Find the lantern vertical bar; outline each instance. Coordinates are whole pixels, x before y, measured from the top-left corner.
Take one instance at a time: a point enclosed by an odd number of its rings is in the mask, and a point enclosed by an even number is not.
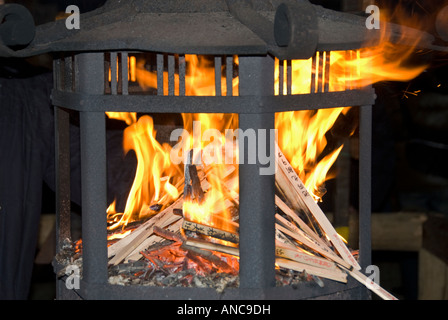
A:
[[[127,52],[122,52],[121,55],[121,75],[120,79],[121,83],[121,91],[122,95],[128,95],[129,93],[129,66],[128,64],[129,56]]]
[[[220,96],[222,95],[221,80],[221,75],[222,61],[222,57],[220,56],[218,56],[214,58],[215,78],[215,94],[216,96]]]
[[[186,78],[186,60],[185,55],[179,55],[179,95],[181,96],[185,96],[186,94],[186,82],[185,84]]]
[[[316,78],[318,70],[317,69],[317,61],[318,61],[317,57],[318,53],[316,53],[312,58],[312,63],[311,76],[310,93],[312,94],[316,92]]]
[[[286,78],[287,80],[287,94],[290,95],[292,94],[292,62],[291,60],[287,60],[287,66],[286,71],[287,69],[287,74]]]
[[[169,54],[168,57],[168,95],[173,96],[175,95],[175,57],[173,54]]]
[[[232,83],[233,77],[233,60],[234,62],[233,56],[227,56],[226,59],[226,76],[227,96],[232,96],[233,94],[233,81]]]
[[[360,137],[359,142],[359,240],[360,264],[362,268],[365,268],[371,264],[371,157],[372,153],[371,149],[372,131],[372,106],[360,106],[360,114],[359,133]]]
[[[283,95],[284,93],[284,88],[283,90],[284,84],[284,60],[279,60],[279,82],[278,80],[279,86],[279,95]]]
[[[69,119],[69,112],[57,106],[54,108],[55,130],[55,182],[57,187],[55,191],[56,209],[56,248],[58,253],[61,250],[65,239],[71,239],[70,228],[70,142]],[[61,59],[57,59],[54,63],[55,74],[54,85],[57,88],[62,89]]]
[[[274,147],[270,142],[269,137],[270,129],[275,129],[274,113],[260,113],[256,114],[239,114],[239,126],[241,130],[240,134],[247,133],[254,133],[258,141],[243,141],[244,137],[239,138],[239,158],[240,226],[240,288],[266,288],[275,286],[275,198],[275,174],[262,175],[260,169],[263,167],[258,156],[253,164],[244,158],[250,158],[249,151],[253,154],[256,150],[260,150],[260,144],[265,142],[260,140],[260,132],[266,130],[266,151],[273,153]],[[240,95],[253,95],[274,94],[274,59],[269,56],[265,57],[239,57]],[[248,145],[252,142],[257,145]]]
[[[164,95],[164,55],[162,54],[157,54],[156,58],[157,62],[157,95],[162,96]]]
[[[104,112],[96,112],[80,111],[81,143],[81,180],[82,202],[82,228],[83,250],[83,278],[86,283],[104,284],[108,282],[107,263],[107,233],[106,206],[107,198],[106,175],[106,147],[105,116]],[[78,55],[77,64],[77,69],[79,80],[79,93],[84,94],[104,94],[104,53],[83,53]],[[112,73],[112,77],[117,76]]]
[[[110,68],[111,80],[110,84],[111,88],[111,94],[113,95],[117,95],[118,91],[118,81],[117,77],[118,69],[117,71],[118,60],[118,56],[116,52],[111,52],[110,55]]]
[[[326,56],[325,63],[325,77],[324,81],[325,85],[324,88],[324,92],[329,92],[330,86],[330,75],[331,57],[331,53],[330,51],[326,51],[325,56]]]

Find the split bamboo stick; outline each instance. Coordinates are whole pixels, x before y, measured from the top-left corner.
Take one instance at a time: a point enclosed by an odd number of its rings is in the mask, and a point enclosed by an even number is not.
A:
[[[202,240],[198,239],[188,238],[187,239],[185,243],[186,245],[203,249],[216,251],[236,256],[239,256],[239,250],[237,247],[233,247]]]
[[[357,270],[359,270],[360,266],[334,228],[308,191],[280,149],[277,144],[276,157],[276,163],[280,169],[287,177],[295,193],[295,197],[299,197],[305,204],[325,233],[339,254],[343,259]]]
[[[193,222],[186,220],[184,220],[182,226],[183,229],[195,232],[200,234],[205,235],[226,241],[229,241],[233,243],[238,243],[239,241],[239,236],[238,234],[222,230],[208,226]]]
[[[159,226],[163,227],[180,219],[180,217],[173,214],[174,204],[161,213],[158,214],[146,223],[145,223],[143,228],[139,228],[137,236],[132,237],[132,240],[130,241],[124,246],[116,252],[113,258],[109,260],[109,265],[115,265],[121,262],[146,240],[149,237],[153,234],[153,230],[154,226]],[[136,230],[127,237],[130,237]]]
[[[345,283],[347,282],[346,275],[345,273],[341,272],[324,269],[316,267],[295,261],[290,260],[282,258],[276,258],[276,264],[281,267],[301,272],[305,271],[309,274]]]
[[[366,286],[367,288],[376,294],[380,297],[385,300],[398,300],[397,298],[380,286],[373,281],[373,280],[366,276],[358,270],[350,269],[352,270],[346,270],[348,274],[349,274],[355,279]]]
[[[313,241],[302,234],[296,233],[276,223],[276,228],[280,231],[295,239],[301,243],[306,246],[325,257],[334,261],[335,262],[348,268],[350,268],[349,264],[329,249],[323,246],[318,243]]]
[[[125,262],[130,261],[135,261],[139,260],[142,256],[141,252],[145,250],[156,243],[162,241],[163,237],[159,235],[155,234],[155,231],[151,236],[146,239],[127,256],[124,260]],[[170,232],[176,233],[180,228],[182,224],[182,219],[179,219],[179,220],[165,228],[161,226],[160,227],[156,226],[157,227]]]
[[[315,240],[323,245],[327,244],[299,217],[298,216],[295,212],[288,207],[286,203],[285,203],[277,196],[275,196],[275,203],[281,211],[287,215],[289,217],[294,220],[294,221],[306,234]]]
[[[327,259],[301,252],[297,249],[288,248],[278,243],[276,245],[276,254],[277,256],[302,263],[311,265],[317,267],[323,268],[324,269],[341,271],[333,261]]]

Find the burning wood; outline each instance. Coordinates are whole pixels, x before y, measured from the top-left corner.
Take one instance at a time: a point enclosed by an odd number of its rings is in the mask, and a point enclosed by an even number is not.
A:
[[[290,164],[277,145],[276,161],[279,166],[280,170],[284,175],[276,175],[277,182],[277,176],[288,177],[287,181],[290,186],[285,188],[296,193],[296,198],[300,198],[303,203],[317,221],[329,238],[331,242],[335,247],[336,251],[329,256],[323,253],[329,253],[326,247],[322,253],[322,247],[318,245],[314,247],[317,243],[307,242],[306,237],[301,237],[297,235],[302,233],[296,231],[300,230],[292,227],[291,224],[284,222],[294,231],[292,231],[277,224],[277,229],[279,229],[300,242],[305,241],[311,248],[316,249],[320,253],[336,262],[339,268],[343,269],[354,278],[364,285],[383,299],[392,300],[396,300],[396,298],[364,275],[359,271],[360,267],[358,263],[339,236],[327,218],[303,184]],[[285,187],[285,179],[278,183]],[[343,262],[336,254],[337,252],[344,260]]]
[[[213,264],[214,264],[219,268],[228,273],[233,273],[236,271],[230,267],[227,263],[217,256],[210,251],[200,249],[183,244],[181,248],[188,251],[187,257],[193,255],[199,256],[209,261]]]
[[[195,247],[203,249],[215,251],[224,253],[238,257],[239,255],[239,251],[238,247],[233,247],[221,244],[211,242],[199,239],[197,239],[187,238],[185,244],[192,247]]]
[[[239,266],[239,225],[229,217],[214,214],[210,208],[209,217],[213,222],[209,225],[205,219],[203,223],[191,220],[184,212],[186,202],[193,201],[201,204],[206,202],[208,194],[213,187],[207,179],[218,179],[209,167],[199,170],[196,166],[191,164],[186,167],[185,191],[189,194],[177,198],[173,203],[136,228],[128,235],[110,245],[108,249],[110,272],[110,282],[121,284],[137,283],[161,285],[203,286],[215,282],[219,284],[219,290],[236,284]],[[308,275],[322,287],[323,283],[320,278],[346,283],[348,274],[384,299],[396,299],[360,272],[358,263],[301,181],[281,151],[277,149],[276,161],[280,169],[276,175],[277,190],[285,200],[276,194],[275,201],[277,211],[275,215],[277,280],[279,284],[290,283],[294,280],[308,278],[299,275]],[[224,186],[221,202],[226,204],[225,209],[234,208],[238,212],[238,193],[228,186]],[[235,170],[230,166],[226,178]],[[224,178],[220,184],[225,185],[230,182]]]
[[[318,242],[324,245],[326,242],[322,239],[324,238],[319,237],[315,227],[313,226],[314,230],[311,230],[311,228],[292,210],[277,196],[275,196],[275,203],[278,208],[298,225],[298,227],[302,229],[306,234]]]
[[[181,204],[181,200],[178,200],[164,211],[155,216],[147,222],[143,224],[133,232],[128,237],[124,238],[118,242],[113,245],[109,247],[109,257],[113,255],[115,256],[109,261],[109,265],[115,265],[121,262],[128,256],[132,254],[136,248],[152,235],[156,226],[163,227],[167,226],[176,221],[180,219],[180,217],[173,214],[173,209]],[[127,239],[129,237],[132,239]]]
[[[316,242],[311,239],[299,229],[295,228],[293,231],[278,224],[276,224],[276,228],[280,231],[294,239],[298,241],[305,246],[324,256],[325,257],[334,261],[345,267],[350,268],[350,265],[348,264],[329,248],[320,244],[320,243]]]
[[[216,228],[185,220],[183,221],[182,227],[183,229],[195,232],[200,234],[205,235],[225,241],[228,241],[233,243],[237,243],[239,242],[239,238],[238,234],[222,230]]]
[[[155,226],[154,229],[154,233],[159,236],[169,240],[175,241],[183,243],[184,242],[184,238],[180,235],[169,230],[161,228],[157,226]]]
[[[319,267],[316,267],[308,264],[302,263],[288,259],[278,258],[276,260],[276,264],[283,268],[290,269],[301,272],[305,271],[310,274],[320,277],[322,277],[341,282],[347,282],[345,273],[339,270],[325,270]]]
[[[286,176],[295,194],[295,198],[300,198],[312,214],[322,228],[326,235],[344,260],[359,271],[360,267],[358,263],[339,236],[334,228],[308,191],[299,177],[291,166],[278,146],[277,145],[276,162],[280,169]]]
[[[169,285],[176,282],[188,284],[198,282],[194,275],[221,268],[225,272],[233,274],[238,266],[229,262],[231,258],[238,256],[239,229],[232,219],[239,206],[238,192],[232,186],[225,171],[216,173],[211,166],[202,170],[193,164],[191,152],[184,169],[170,161],[170,148],[157,142],[153,123],[150,116],[125,113],[121,113],[129,127],[124,131],[124,152],[135,151],[138,164],[135,177],[124,213],[108,212],[109,229],[119,230],[139,219],[151,218],[122,239],[110,245],[108,251],[110,270],[119,273],[135,273],[147,280],[152,279],[156,284]],[[314,180],[315,176],[325,179],[327,174],[319,172],[316,161],[326,146],[325,135],[344,108],[325,108],[317,110],[304,110],[296,112],[277,112],[275,125],[279,132],[279,144],[284,149],[275,156],[280,169],[276,177],[278,192],[275,202],[278,208],[276,216],[276,250],[278,266],[344,282],[348,273],[384,298],[394,298],[380,289],[376,288],[359,272],[360,266],[315,201],[315,196],[322,196],[319,187],[323,182]],[[393,59],[388,64],[386,57],[392,56],[388,39],[381,39],[381,45],[360,50],[316,52],[312,58],[284,61],[275,58],[275,95],[320,94],[341,92],[346,90],[361,89],[366,81],[370,83],[380,80],[411,79],[427,67],[422,66],[404,75],[401,71],[402,59]],[[156,89],[159,96],[239,96],[238,78],[232,64],[238,65],[238,57],[227,56],[225,70],[229,77],[223,77],[224,66],[220,56],[215,57],[215,66],[207,66],[211,61],[195,55],[168,55],[168,73],[164,75],[165,54],[157,54],[157,73],[148,72],[143,68],[137,68],[137,81],[142,88]],[[212,128],[220,132],[228,128],[236,129],[238,118],[235,114],[220,115],[214,114],[201,115],[183,114],[185,129],[196,119],[202,119],[203,129]],[[117,69],[114,59],[110,54],[110,91],[117,90],[117,78],[112,70]],[[204,149],[206,138],[191,142],[195,149]],[[214,242],[203,235],[234,242],[232,246]],[[127,92],[129,79],[121,78],[123,95]],[[72,65],[64,63],[62,69],[62,80]],[[296,144],[290,141],[299,141],[299,150],[288,147]],[[142,261],[146,262],[147,270],[140,270]],[[331,154],[331,160],[338,156],[339,149]],[[414,41],[414,33],[403,38]],[[398,55],[407,58],[408,54],[398,51]],[[219,139],[214,138],[208,146],[215,144]],[[304,161],[293,161],[296,155]],[[183,199],[180,188],[184,184]],[[285,155],[290,159],[294,167],[287,161]],[[233,172],[236,166],[227,166]],[[176,210],[183,210],[180,217]],[[108,112],[109,117],[118,116]],[[326,169],[333,163],[328,161]],[[144,60],[137,65],[144,66]],[[293,120],[287,123],[287,116]],[[363,68],[371,64],[373,68]],[[242,80],[242,88],[247,84]],[[184,144],[191,147],[189,141]],[[318,18],[322,20],[322,12]]]
[[[281,244],[276,244],[276,256],[280,257],[311,265],[317,267],[329,270],[336,271],[340,271],[335,263],[331,261],[311,254],[304,251],[299,251],[298,249],[294,249],[282,246]]]
[[[374,282],[369,278],[357,270],[349,270],[348,272],[350,275],[361,283],[362,283],[369,289],[375,293],[380,297],[385,300],[397,300],[397,298],[391,294]]]
[[[151,245],[156,244],[162,241],[162,237],[155,234],[150,237],[141,243],[133,252],[133,253],[126,257],[125,261],[134,261],[140,259],[142,256],[141,251],[146,249],[151,246]],[[169,226],[165,229],[164,230],[173,232],[177,232],[179,229],[181,225],[182,222],[183,221],[179,220]]]

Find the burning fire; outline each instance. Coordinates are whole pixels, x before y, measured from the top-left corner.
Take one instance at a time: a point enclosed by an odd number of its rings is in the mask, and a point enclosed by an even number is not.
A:
[[[233,179],[225,184],[223,182],[225,177],[237,170],[237,165],[226,165],[223,158],[222,146],[226,144],[224,133],[224,129],[236,129],[238,126],[238,119],[236,114],[183,114],[184,126],[190,133],[190,138],[186,143],[189,149],[196,151],[200,151],[205,149],[212,150],[211,152],[217,161],[207,166],[207,181],[210,185],[209,189],[201,203],[195,200],[184,201],[183,208],[184,214],[189,220],[213,226],[216,224],[222,229],[228,229],[229,226],[222,223],[224,221],[229,221],[231,217],[229,210],[228,200],[225,200],[228,193],[238,194],[238,179]],[[223,140],[219,141],[195,141],[193,133],[193,120],[200,124],[202,133],[211,128],[218,131]],[[237,151],[236,144],[233,144],[234,150],[234,155],[232,163],[236,164]],[[203,152],[193,152],[193,158],[201,157]],[[219,214],[223,219],[219,220],[213,219],[213,214]],[[202,163],[206,164],[207,160],[203,160]]]
[[[365,48],[357,50],[324,52],[317,52],[315,59],[317,65],[313,66],[313,58],[306,60],[291,60],[291,70],[292,74],[291,94],[309,94],[317,91],[319,82],[328,79],[328,88],[329,92],[357,89],[382,81],[408,81],[416,77],[426,69],[427,65],[412,65],[409,60],[415,55],[417,46],[422,40],[423,34],[413,32],[409,35],[410,29],[400,26],[400,37],[392,42],[391,31],[387,27],[388,17],[384,13],[380,39]],[[333,178],[328,173],[339,154],[343,146],[339,147],[318,161],[327,144],[325,135],[332,127],[338,117],[342,114],[346,114],[350,108],[338,108],[300,111],[280,113],[276,114],[276,126],[279,130],[278,144],[308,189],[318,201],[322,196],[321,187],[327,179]],[[275,79],[275,95],[280,94],[279,90],[280,68],[283,68],[283,74],[286,74],[287,66],[282,64],[276,58]],[[405,21],[409,24],[409,16],[404,16],[401,11],[395,11],[392,16],[400,22]],[[421,22],[413,18],[412,25],[418,29],[423,29]],[[316,75],[312,84],[312,73],[319,69],[323,74],[321,79]],[[287,94],[287,80],[285,75],[283,79],[283,94]],[[328,77],[324,74],[329,70]],[[329,66],[325,65],[329,60]],[[320,84],[324,88],[325,83]]]
[[[139,120],[126,128],[124,132],[123,144],[124,152],[134,151],[137,158],[137,166],[134,181],[129,194],[125,209],[123,214],[117,214],[115,211],[115,202],[108,208],[108,220],[118,220],[109,227],[113,229],[123,225],[126,226],[131,219],[142,219],[150,215],[155,213],[150,207],[157,204],[162,208],[171,201],[176,199],[179,195],[178,187],[174,186],[182,180],[182,172],[180,168],[171,164],[170,157],[170,146],[166,144],[161,145],[156,139],[156,133],[152,118],[146,115],[139,118]]]
[[[125,226],[131,221],[143,218],[154,213],[150,208],[155,204],[163,204],[158,209],[160,210],[171,201],[179,197],[183,188],[184,178],[184,173],[182,168],[171,163],[170,158],[171,147],[167,144],[161,145],[157,141],[152,119],[148,116],[143,116],[137,120],[136,113],[116,112],[107,112],[108,117],[125,121],[130,126],[124,130],[123,148],[126,153],[133,149],[136,154],[138,163],[134,181],[127,201],[124,213],[117,213],[115,209],[115,202],[108,207],[108,221],[112,223],[108,229],[115,229],[121,226]],[[210,213],[216,213],[223,217],[219,222],[231,217],[224,196],[227,192],[238,192],[238,179],[232,179],[227,186],[222,186],[220,182],[224,174],[228,174],[229,166],[214,164],[208,167],[207,175],[209,179],[210,186],[203,203],[184,201],[184,214],[194,221],[207,223],[213,225]],[[214,65],[204,57],[199,57],[195,55],[186,55],[185,58],[188,66],[185,83],[186,87],[186,95],[215,95],[214,72]],[[216,129],[223,133],[225,129],[238,127],[237,115],[232,114],[183,114],[184,126],[191,133],[193,121],[201,122],[201,130]],[[143,89],[157,88],[157,75],[144,69],[144,61],[137,61],[136,66],[136,79]],[[209,144],[203,141],[194,141],[191,134],[184,143],[189,148],[193,148],[199,143],[197,150],[203,149]],[[233,80],[233,94],[238,94],[238,77]],[[164,72],[164,94],[168,94],[167,73]],[[223,78],[221,89],[224,96],[227,91],[225,77]],[[175,83],[175,94],[178,94],[178,74]],[[221,150],[215,149],[216,155],[221,155]],[[227,229],[221,222],[218,226]]]
[[[404,32],[402,38],[390,41],[390,31],[383,27],[380,40],[368,47],[358,50],[325,52],[316,54],[314,66],[313,59],[291,61],[291,94],[309,94],[326,85],[329,92],[359,89],[380,81],[407,81],[419,75],[427,65],[411,66],[407,63],[420,39],[416,37],[409,36]],[[135,113],[108,113],[108,117],[125,120],[129,127],[125,130],[123,146],[125,152],[134,151],[137,157],[138,163],[134,181],[123,213],[115,212],[114,203],[108,208],[108,218],[111,223],[110,230],[126,225],[134,219],[140,219],[156,213],[150,207],[155,204],[164,206],[181,196],[184,182],[184,167],[171,164],[170,157],[171,147],[167,144],[161,145],[156,139],[156,134],[152,120],[149,116],[143,116],[138,119]],[[275,125],[278,130],[278,144],[308,189],[318,201],[323,196],[322,185],[331,177],[328,173],[339,155],[342,146],[322,156],[327,144],[326,135],[341,114],[346,114],[350,107],[276,113]],[[224,175],[228,174],[229,165],[213,164],[208,167],[198,167],[207,178],[208,188],[203,201],[192,200],[184,201],[183,212],[188,219],[212,226],[219,223],[221,229],[232,228],[220,224],[222,220],[229,220],[231,214],[225,200],[229,193],[238,194],[238,179],[233,179],[226,186],[222,183]],[[213,60],[203,56],[185,55],[186,67],[185,90],[186,96],[215,96],[215,70]],[[190,133],[186,146],[203,150],[212,141],[194,141],[191,134],[193,121],[200,121],[202,130],[215,129],[222,133],[227,129],[238,129],[238,117],[234,114],[183,114],[184,126]],[[130,64],[131,72],[142,89],[157,89],[157,74],[144,69],[144,60],[133,60]],[[287,68],[276,59],[275,76],[275,95],[279,94],[280,68]],[[221,76],[221,91],[224,96],[227,91],[225,77]],[[164,94],[168,95],[168,74],[164,72]],[[238,76],[232,82],[234,95],[238,95]],[[179,95],[179,78],[175,74],[175,95]],[[287,80],[285,76],[282,95],[287,93]],[[222,155],[221,150],[215,149],[217,156]],[[219,213],[221,220],[212,218]],[[325,73],[320,77],[316,76],[319,71]],[[222,146],[226,142],[223,140],[218,146]],[[319,85],[319,81],[329,81]],[[224,65],[221,73],[225,74]],[[235,157],[237,148],[235,143]],[[239,62],[236,56],[235,63]],[[237,165],[234,169],[237,174]]]
[[[183,212],[185,217],[192,221],[218,227],[225,230],[230,230],[232,229],[229,223],[231,217],[231,213],[225,199],[228,192],[233,192],[238,194],[238,179],[234,179],[226,185],[222,184],[223,179],[228,173],[229,167],[222,161],[218,161],[208,166],[207,180],[210,185],[209,191],[205,193],[204,201],[200,202],[194,199],[184,201],[183,206]],[[187,148],[197,150],[204,150],[205,147],[212,147],[213,152],[216,157],[222,157],[222,153],[221,146],[225,144],[224,129],[238,129],[238,118],[236,114],[182,114],[185,129],[190,133],[189,139],[186,143]],[[215,71],[213,61],[202,56],[192,55],[186,55],[185,59],[189,66],[186,76],[186,95],[195,96],[212,96],[216,95],[215,88]],[[211,128],[216,130],[222,134],[223,140],[218,143],[202,141],[195,141],[193,138],[193,121],[200,123],[202,133]],[[226,78],[221,75],[221,91],[223,95],[227,94]],[[233,95],[238,95],[238,78],[234,78],[232,82],[233,88]],[[225,73],[224,66],[222,66],[221,73]],[[202,156],[193,153],[193,157]],[[230,170],[235,169],[235,166],[230,166]],[[215,215],[222,219],[212,217]],[[235,62],[238,63],[237,57]]]

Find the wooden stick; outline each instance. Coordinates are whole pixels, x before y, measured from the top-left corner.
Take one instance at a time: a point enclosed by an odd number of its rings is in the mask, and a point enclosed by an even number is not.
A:
[[[201,182],[198,175],[198,171],[195,165],[191,164],[188,164],[186,170],[190,171],[189,172],[189,176],[191,180],[191,194],[186,197],[189,198],[194,198],[198,203],[202,203],[202,202],[204,198],[204,190],[202,189]],[[188,183],[190,183],[189,180]],[[185,198],[185,193],[184,196]]]
[[[360,266],[349,250],[325,215],[317,204],[314,199],[309,193],[304,185],[280,149],[277,144],[276,162],[280,169],[288,178],[296,193],[296,196],[300,197],[317,221],[343,259],[357,270],[360,270]]]
[[[350,265],[332,251],[309,238],[306,237],[306,235],[290,231],[290,230],[276,223],[276,228],[282,232],[295,239],[316,252],[350,269]]]
[[[306,270],[307,272],[311,274],[346,283],[347,274],[335,266],[332,262],[318,257],[314,257],[306,254],[301,255],[307,255],[302,257],[298,251],[294,252],[287,248],[280,246],[276,247],[276,248],[276,253],[281,257],[286,257],[290,259],[288,260],[277,257],[275,262],[282,267],[298,271]],[[202,240],[197,239],[187,238],[185,244],[189,246],[209,250],[220,252],[236,256],[239,257],[239,248],[227,246],[221,244],[217,244]],[[303,263],[296,261],[289,261],[292,260],[302,259]]]
[[[192,254],[197,255],[209,261],[214,264],[218,267],[228,271],[232,270],[232,268],[224,261],[210,251],[206,250],[204,250],[194,247],[188,245],[184,243],[184,244],[181,245],[181,249],[185,250]]]
[[[140,259],[142,255],[141,252],[145,250],[149,247],[153,245],[158,242],[161,242],[164,238],[154,234],[152,235],[146,239],[137,247],[125,258],[125,262],[128,261],[135,261]],[[168,220],[162,227],[163,228],[167,227],[164,229],[163,230],[173,233],[179,231],[182,224],[182,219],[180,219],[174,223],[170,224]]]
[[[218,220],[222,222],[224,226],[225,225],[231,227],[232,230],[227,230],[233,233],[238,233],[239,229],[239,224],[236,222],[221,216],[222,215],[216,214],[214,214],[212,219],[213,221]],[[174,212],[175,215],[178,215],[184,218],[183,211],[182,209],[175,209]]]
[[[175,209],[182,209],[183,203],[182,192],[178,199],[168,207],[163,210],[149,220],[142,224],[132,232],[132,233],[113,244],[108,248],[108,257],[110,258],[116,254],[120,250],[127,245],[135,240],[140,233],[145,231],[148,225],[152,224],[155,221],[162,215],[163,215],[167,212],[171,212]],[[200,179],[203,190],[208,190],[211,185],[207,182],[205,175],[199,174],[203,171],[198,172],[198,174],[201,175]],[[184,177],[176,184],[176,188],[179,189],[179,186],[184,183]]]
[[[369,289],[380,297],[385,300],[399,300],[383,288],[377,284],[371,279],[363,274],[358,270],[351,269],[353,270],[347,270],[347,271],[350,275],[361,283],[363,284]]]
[[[171,205],[137,228],[129,235],[109,246],[108,251],[108,256],[110,259],[109,264],[114,264],[121,263],[117,260],[133,257],[136,258],[141,256],[139,252],[140,251],[152,243],[161,239],[158,237],[152,237],[153,233],[152,227],[156,225],[164,227],[182,218],[173,214],[174,209],[182,209],[184,199],[180,197]],[[206,179],[206,176],[200,174],[203,171],[199,171],[199,176],[203,190],[208,190],[211,185]],[[228,176],[234,172],[235,168],[234,166],[229,166],[225,172],[224,177]],[[162,218],[166,215],[169,215],[169,218]]]
[[[316,267],[306,264],[295,261],[290,260],[281,258],[276,258],[276,264],[280,267],[297,271],[301,272],[305,271],[310,274],[321,277],[345,283],[347,282],[347,276],[345,273],[341,272],[324,269]]]
[[[306,264],[312,265],[312,266],[335,271],[333,270],[341,271],[333,261],[327,259],[301,252],[297,248],[296,250],[286,247],[279,243],[276,243],[276,255],[280,257],[295,261]]]
[[[174,209],[182,208],[183,199],[180,198],[171,205],[152,217],[151,219],[142,224],[131,233],[108,247],[108,257],[110,258],[115,255],[119,251],[121,250],[132,242],[138,237],[140,233],[145,232],[147,228],[152,226],[162,217],[166,215],[171,215]]]
[[[134,237],[130,242],[118,251],[117,251],[115,255],[109,262],[110,265],[115,265],[119,263],[135,250],[144,240],[153,234],[153,230],[154,226],[163,226],[168,221],[172,223],[173,222],[180,219],[180,217],[172,213],[174,208],[172,205],[170,210],[164,210],[163,213],[160,213],[143,225],[145,225],[144,230],[139,230],[138,235]],[[134,233],[130,233],[132,234],[127,237],[129,237]]]
[[[156,226],[154,228],[154,234],[160,237],[170,240],[183,243],[185,239],[180,235],[167,229],[163,229],[163,228]]]
[[[203,249],[221,252],[224,253],[236,256],[239,256],[239,250],[237,247],[233,247],[202,240],[198,239],[188,238],[185,242],[186,245]]]
[[[285,236],[285,234],[276,227],[276,243],[280,243],[280,246],[295,251],[301,251],[307,253],[304,249],[299,246],[294,242]],[[323,250],[325,250],[325,253],[319,253],[325,257],[327,253],[331,255],[339,261],[343,263],[347,266],[349,266],[345,261],[332,252],[328,246],[324,243],[319,244],[316,240],[316,244],[317,246],[321,245]],[[306,241],[307,235],[302,236],[303,233],[300,229],[295,235],[296,240],[303,244],[303,241]],[[290,230],[292,232],[297,229],[285,219],[280,216],[276,216],[285,224],[285,227],[292,226]],[[309,240],[314,241],[315,240],[310,238]]]
[[[276,229],[275,230],[276,241],[280,242],[283,246],[293,249],[295,249],[299,247],[291,240],[283,234],[280,230]]]
[[[293,210],[299,211],[303,210],[303,211],[307,210],[306,206],[302,202],[299,197],[297,197],[295,192],[291,187],[289,181],[282,171],[281,170],[277,170],[275,178],[275,181],[277,186],[281,191],[285,197],[288,201],[290,205]]]
[[[323,233],[319,226],[316,222],[308,208],[303,201],[297,194],[288,177],[282,170],[278,170],[275,177],[277,188],[284,196],[289,203],[293,211],[298,212],[303,212],[306,216],[308,220],[309,225],[313,231],[319,238],[323,238]],[[322,239],[319,241],[323,241]],[[285,206],[289,207],[288,205]]]
[[[274,215],[278,221],[284,225],[288,229],[286,229],[281,226],[280,225],[278,229],[283,232],[305,245],[319,253],[328,257],[330,257],[335,261],[347,267],[350,265],[347,263],[340,257],[329,247],[324,243],[319,242],[315,240],[310,237],[287,220],[278,214]]]
[[[290,240],[280,231],[276,228],[276,252],[277,256],[282,257],[302,263],[314,265],[315,267],[319,267],[332,269],[337,268],[337,264],[329,259],[323,258],[316,256],[300,247],[296,245]]]
[[[334,262],[328,259],[319,257],[311,254],[311,253],[296,245],[290,240],[280,231],[276,229],[276,252],[277,256],[282,257],[302,263],[309,264],[315,267],[332,269],[337,268],[339,273],[341,271]]]
[[[299,227],[309,236],[313,238],[315,240],[323,245],[326,245],[324,241],[301,219],[299,218],[297,214],[293,211],[276,195],[275,198],[275,203],[281,211],[296,222]]]
[[[173,209],[182,209],[183,203],[182,192],[176,201],[168,207],[163,210],[155,215],[149,220],[142,224],[131,233],[108,247],[108,257],[109,259],[114,256],[125,247],[131,243],[135,241],[142,241],[139,237],[140,233],[147,231],[149,225],[151,225],[160,218],[160,216],[165,214],[168,212],[172,213]],[[212,172],[213,166],[209,166],[201,170],[198,171],[198,175],[201,182],[201,186],[204,191],[206,191],[212,186],[207,180],[205,171]],[[234,165],[230,165],[226,167],[226,170],[222,178],[226,178],[229,176],[235,171],[236,167]],[[183,177],[176,185],[177,190],[185,182]],[[139,240],[135,239],[139,238]]]
[[[276,263],[282,266],[282,267],[298,271],[306,270],[307,272],[311,274],[346,283],[347,274],[335,266],[335,264],[330,261],[317,257],[309,256],[301,258],[304,263],[302,263],[279,258],[276,258]],[[209,250],[216,251],[236,256],[239,256],[239,250],[238,248],[212,243],[202,240],[187,238],[185,244],[189,246]],[[293,259],[300,259],[300,254],[298,254],[282,247],[276,247],[276,253],[282,257],[287,256]],[[293,263],[297,262],[297,264]]]
[[[182,226],[183,229],[195,232],[222,240],[227,241],[229,241],[233,243],[238,243],[239,241],[239,236],[238,234],[222,230],[208,226],[186,220],[184,220]]]

